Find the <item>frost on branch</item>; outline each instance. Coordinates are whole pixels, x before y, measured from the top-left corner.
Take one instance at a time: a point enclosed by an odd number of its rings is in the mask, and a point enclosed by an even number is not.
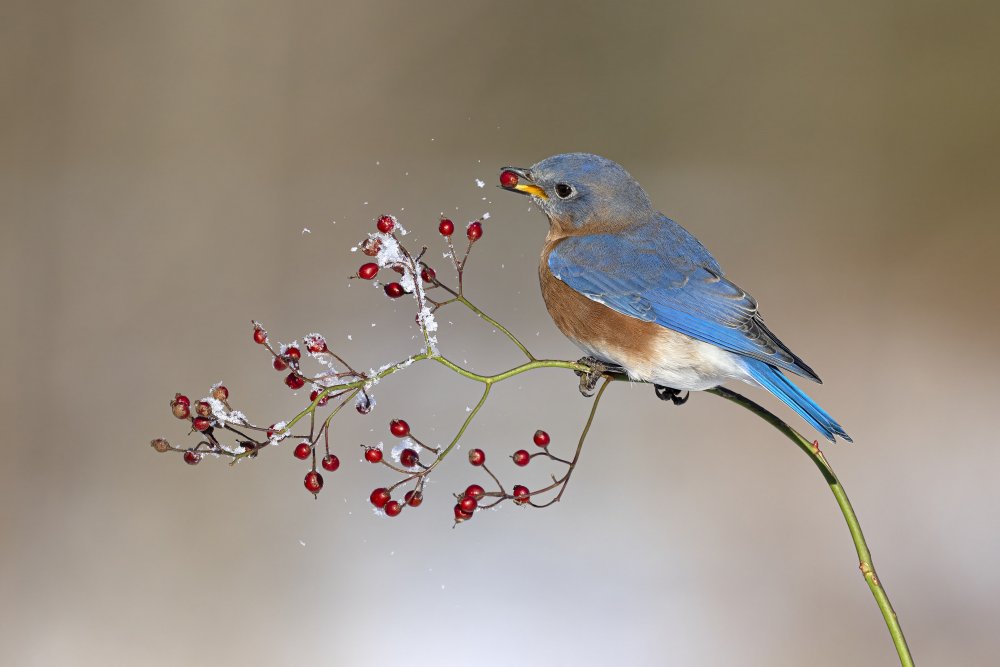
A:
[[[456,224],[445,218],[437,225],[458,284],[449,287],[432,267],[423,262],[427,247],[412,252],[401,240],[408,233],[394,216],[384,215],[375,220],[375,230],[350,250],[369,257],[349,279],[374,282],[389,299],[412,298],[413,316],[421,334],[422,347],[400,360],[361,372],[330,346],[331,339],[316,331],[286,343],[273,340],[263,324],[252,321],[251,339],[266,351],[269,365],[293,392],[309,386],[309,404],[290,419],[262,425],[232,407],[229,389],[220,382],[210,387],[205,397],[194,401],[179,392],[169,403],[174,416],[188,424],[195,445],[177,448],[161,437],[150,442],[156,452],[179,452],[188,465],[197,465],[206,456],[228,458],[232,464],[257,457],[289,440],[293,456],[308,463],[303,486],[316,497],[325,484],[320,469],[330,474],[340,468],[340,457],[331,448],[333,420],[349,404],[360,415],[369,415],[376,404],[374,390],[380,381],[418,362],[435,361],[485,386],[484,394],[449,444],[436,447],[421,439],[405,419],[392,419],[387,432],[395,440],[361,445],[366,463],[385,467],[397,480],[373,491],[370,497],[375,513],[394,516],[424,503],[426,479],[457,445],[487,398],[491,384],[536,367],[555,366],[574,368],[569,362],[539,362],[516,337],[465,298],[463,280],[470,252],[485,233],[481,219],[469,222],[464,228],[467,243],[460,253],[455,246]],[[442,355],[438,349],[436,311],[452,304],[464,305],[509,338],[527,356],[527,364],[494,376],[481,376],[462,368]],[[520,449],[509,456],[521,468],[540,456],[563,468],[562,476],[552,475],[552,483],[532,491],[519,483],[507,488],[487,465],[485,452],[477,447],[469,451],[468,463],[480,471],[482,479],[455,495],[454,518],[456,523],[470,519],[478,509],[492,508],[509,499],[518,505],[546,506],[559,500],[579,457],[582,436],[571,460],[550,453],[548,433],[539,430],[532,436],[536,450]],[[552,492],[547,500],[538,497]],[[349,456],[350,449],[339,452]]]

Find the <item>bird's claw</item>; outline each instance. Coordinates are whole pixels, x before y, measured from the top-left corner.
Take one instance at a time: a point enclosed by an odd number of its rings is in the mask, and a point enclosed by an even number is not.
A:
[[[597,384],[601,378],[606,375],[617,374],[624,374],[625,370],[621,367],[614,364],[609,364],[590,356],[579,359],[577,363],[588,366],[591,370],[585,373],[582,371],[575,371],[580,378],[579,389],[581,394],[586,397],[594,396]]]
[[[675,405],[679,406],[687,402],[690,396],[690,392],[686,392],[682,398],[681,391],[676,389],[659,385],[654,385],[654,387],[657,398],[664,401],[669,400]]]

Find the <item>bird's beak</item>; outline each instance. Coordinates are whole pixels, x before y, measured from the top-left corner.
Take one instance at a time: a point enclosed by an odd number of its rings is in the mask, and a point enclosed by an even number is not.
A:
[[[506,190],[534,196],[544,199],[548,198],[543,189],[533,183],[529,169],[506,166],[501,169],[501,187]]]

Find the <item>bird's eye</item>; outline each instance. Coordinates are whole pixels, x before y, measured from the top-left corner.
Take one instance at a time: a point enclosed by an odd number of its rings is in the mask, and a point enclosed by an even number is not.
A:
[[[565,183],[558,183],[555,187],[555,191],[559,198],[565,199],[572,195],[574,191],[572,187]]]

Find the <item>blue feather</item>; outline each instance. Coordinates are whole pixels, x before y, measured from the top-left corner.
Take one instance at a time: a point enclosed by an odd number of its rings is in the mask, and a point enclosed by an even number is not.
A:
[[[831,441],[835,441],[835,434],[850,442],[854,441],[835,420],[813,400],[794,384],[777,369],[759,360],[746,358],[744,364],[751,377],[759,384],[789,406],[804,419]]]

